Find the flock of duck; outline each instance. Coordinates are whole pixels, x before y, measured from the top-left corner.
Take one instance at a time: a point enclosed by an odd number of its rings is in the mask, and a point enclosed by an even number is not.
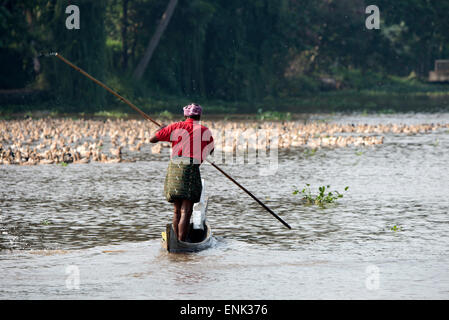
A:
[[[86,163],[94,162],[105,163],[117,163],[125,161],[135,161],[132,155],[142,150],[146,145],[150,145],[150,138],[158,128],[147,120],[88,120],[54,119],[0,120],[0,165],[24,165]],[[210,128],[214,137],[216,151],[231,152],[238,150],[267,150],[276,143],[279,149],[287,149],[299,147],[316,148],[325,147],[329,148],[338,147],[378,145],[384,143],[384,134],[414,134],[430,132],[442,128],[449,128],[449,124],[418,124],[414,125],[382,124],[373,125],[363,124],[344,124],[320,122],[256,122],[204,121],[201,123]],[[151,153],[161,153],[163,148],[171,148],[169,143],[151,144]]]

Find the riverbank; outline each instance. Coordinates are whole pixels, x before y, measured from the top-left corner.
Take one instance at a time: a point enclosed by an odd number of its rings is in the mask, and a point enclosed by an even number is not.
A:
[[[443,112],[449,110],[449,84],[431,84],[415,80],[395,80],[395,81],[371,87],[362,85],[353,84],[349,87],[341,90],[321,91],[310,91],[292,96],[283,93],[280,97],[269,96],[257,101],[229,101],[209,99],[198,97],[188,97],[146,94],[138,95],[130,89],[125,88],[118,92],[131,101],[147,114],[164,118],[170,119],[179,113],[181,107],[193,101],[199,103],[205,107],[205,114],[209,115],[247,119],[247,114],[262,120],[290,120],[291,114],[349,112],[358,112],[368,114],[386,114],[398,112]],[[51,96],[49,92],[36,90],[24,89],[25,90],[0,91],[0,119],[10,119],[28,117],[79,117],[132,118],[137,114],[125,104],[112,96],[108,96],[108,103],[102,106],[86,106],[75,101],[62,100]]]

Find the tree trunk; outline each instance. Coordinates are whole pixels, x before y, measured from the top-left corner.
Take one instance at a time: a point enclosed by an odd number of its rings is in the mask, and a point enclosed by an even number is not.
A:
[[[38,58],[38,54],[36,53],[35,46],[35,41],[33,38],[30,42],[30,48],[33,55],[33,68],[36,75],[40,73],[40,63]],[[33,14],[31,10],[30,9],[26,9],[25,14],[26,12],[26,18],[30,34],[32,34],[34,27],[34,23]]]
[[[123,0],[123,10],[122,31],[122,66],[123,70],[126,70],[128,65],[128,43],[127,38],[128,18],[128,4],[129,0]]]
[[[166,10],[162,16],[162,17],[157,28],[146,49],[143,57],[134,71],[133,75],[135,79],[140,80],[142,77],[158,44],[160,39],[168,24],[170,20],[174,10],[177,4],[178,0],[170,0]]]

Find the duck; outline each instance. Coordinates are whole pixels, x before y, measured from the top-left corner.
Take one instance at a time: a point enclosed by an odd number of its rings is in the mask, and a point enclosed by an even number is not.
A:
[[[90,162],[89,158],[81,158],[72,162],[74,163],[72,164],[86,164]]]
[[[114,156],[119,157],[122,153],[122,147],[120,146],[117,148],[110,148],[110,153]]]
[[[42,165],[49,164],[54,164],[55,162],[55,160],[51,159],[41,159],[39,162],[39,164],[44,164]]]
[[[118,163],[122,162],[122,160],[119,156],[118,158],[107,159],[106,158],[105,163]]]
[[[131,146],[129,149],[129,150],[134,152],[135,151],[140,151],[141,147],[143,146],[143,142],[140,142],[134,147]]]
[[[159,143],[155,144],[155,145],[151,147],[151,152],[154,154],[160,154],[162,149],[162,144]]]

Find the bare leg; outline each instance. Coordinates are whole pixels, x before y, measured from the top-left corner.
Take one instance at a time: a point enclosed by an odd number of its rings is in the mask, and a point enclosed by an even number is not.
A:
[[[193,202],[189,200],[184,200],[182,201],[181,210],[181,218],[179,222],[178,229],[179,233],[178,236],[178,240],[185,241],[189,228],[190,224],[190,220],[193,208]]]
[[[174,207],[173,224],[173,228],[177,237],[179,237],[179,222],[181,218],[181,210],[182,200],[175,200],[174,203]]]

